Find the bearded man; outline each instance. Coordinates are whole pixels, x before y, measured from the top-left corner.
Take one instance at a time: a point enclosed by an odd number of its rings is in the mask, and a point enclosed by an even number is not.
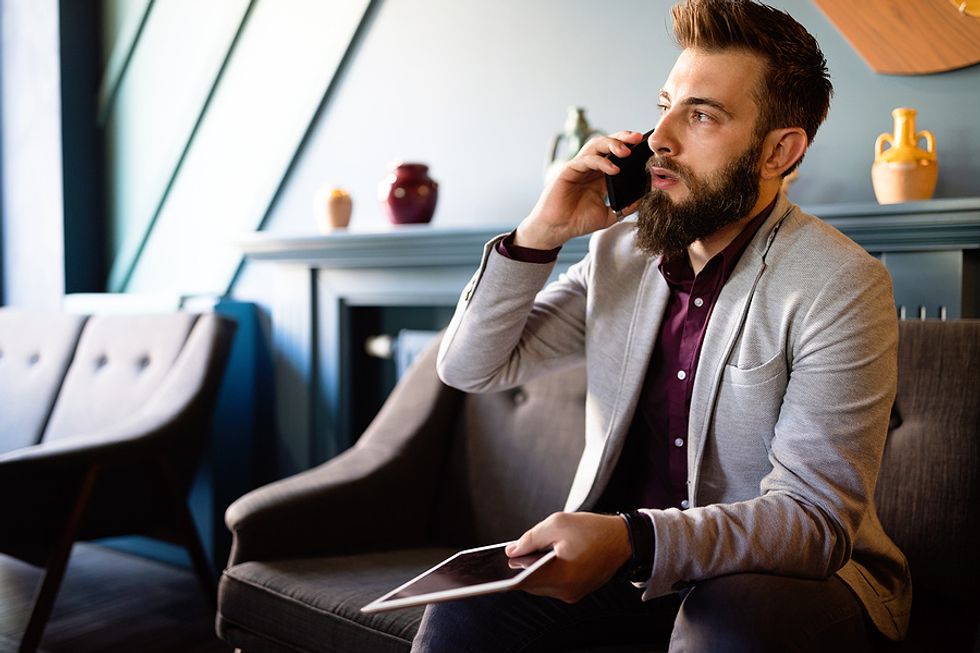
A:
[[[438,366],[445,383],[472,392],[501,390],[584,360],[587,366],[586,444],[564,511],[537,524],[507,549],[513,557],[552,546],[558,555],[518,592],[428,606],[415,642],[414,651],[553,650],[595,642],[629,642],[684,651],[870,651],[902,637],[907,626],[911,589],[906,559],[880,527],[872,500],[896,385],[897,324],[890,280],[883,266],[847,238],[790,202],[780,188],[783,177],[796,168],[826,115],[832,90],[823,56],[814,38],[788,14],[748,0],[688,0],[673,8],[674,33],[682,51],[660,93],[659,120],[648,140],[650,190],[638,204],[637,221],[619,222],[604,202],[604,176],[620,172],[608,155],[624,156],[643,136],[629,130],[594,139],[562,170],[515,232],[489,243],[479,269],[465,291],[442,343]],[[588,255],[543,290],[562,243],[592,233]]]

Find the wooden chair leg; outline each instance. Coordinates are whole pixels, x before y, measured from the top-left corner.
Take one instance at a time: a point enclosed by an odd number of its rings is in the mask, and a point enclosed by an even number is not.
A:
[[[34,653],[39,645],[56,599],[73,546],[77,534],[89,502],[98,474],[98,466],[93,465],[87,472],[82,482],[79,493],[67,522],[49,557],[42,582],[36,594],[31,614],[18,649],[18,653]]]
[[[216,609],[217,596],[217,585],[212,564],[209,562],[188,506],[186,498],[179,488],[176,477],[171,468],[165,461],[161,459],[160,464],[172,505],[176,522],[191,560],[192,565],[199,584],[205,596],[208,605],[213,613]]]

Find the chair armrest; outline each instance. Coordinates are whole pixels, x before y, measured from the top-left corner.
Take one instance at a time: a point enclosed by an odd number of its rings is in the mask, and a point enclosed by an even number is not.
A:
[[[229,566],[248,561],[326,555],[414,546],[424,542],[430,526],[430,515],[444,463],[461,393],[442,384],[435,372],[436,344],[422,356],[396,388],[366,432],[350,450],[320,466],[254,490],[234,502],[225,513],[226,524],[234,536]]]

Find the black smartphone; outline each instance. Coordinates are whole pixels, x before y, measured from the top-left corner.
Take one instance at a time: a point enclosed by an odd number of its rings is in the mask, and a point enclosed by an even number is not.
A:
[[[650,179],[646,164],[652,153],[648,144],[648,138],[654,131],[652,129],[643,135],[643,140],[632,147],[630,154],[625,157],[619,157],[611,154],[607,157],[621,169],[617,175],[606,175],[605,179],[609,206],[621,217],[624,210],[645,195],[650,189]]]

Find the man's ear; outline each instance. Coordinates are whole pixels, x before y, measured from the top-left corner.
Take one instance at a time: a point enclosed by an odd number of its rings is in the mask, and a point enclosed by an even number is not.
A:
[[[763,159],[761,167],[761,179],[773,179],[779,177],[797,161],[802,157],[808,147],[808,141],[805,131],[801,128],[793,127],[772,130],[765,138],[763,146]]]

